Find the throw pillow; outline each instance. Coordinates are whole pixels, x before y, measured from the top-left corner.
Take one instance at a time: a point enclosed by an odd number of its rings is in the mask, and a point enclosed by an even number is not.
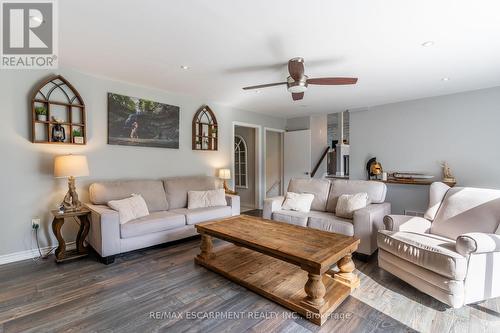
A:
[[[114,210],[119,211],[120,220],[120,224],[124,224],[132,220],[143,217],[149,215],[149,213],[146,202],[142,196],[138,194],[133,194],[130,198],[119,200],[113,200],[108,202],[108,206]]]
[[[356,210],[361,209],[367,206],[368,200],[368,194],[363,192],[364,193],[359,193],[351,195],[345,194],[341,195],[338,199],[335,212],[336,216],[344,218],[352,219],[353,215]]]
[[[287,192],[285,200],[282,206],[282,210],[289,210],[303,212],[309,212],[314,198],[314,194],[305,193],[301,193]]]
[[[223,206],[227,206],[224,189],[216,189],[218,190],[196,191],[188,191],[188,209],[203,208],[208,207]]]

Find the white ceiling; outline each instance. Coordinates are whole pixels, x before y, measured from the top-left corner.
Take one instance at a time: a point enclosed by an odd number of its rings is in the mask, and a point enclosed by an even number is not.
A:
[[[500,85],[500,1],[444,0],[357,0],[353,1],[285,0],[168,0],[75,0],[59,1],[60,33],[60,62],[61,66],[170,91],[198,96],[246,110],[287,117],[316,113],[325,113]],[[305,57],[306,74],[311,77],[334,76],[357,76],[359,80],[357,86],[310,86],[302,101],[294,102],[284,86],[262,89],[260,93],[241,90],[244,86],[283,81],[287,77],[286,61],[297,56]],[[421,47],[422,43],[429,40],[436,41],[432,47]],[[190,65],[190,70],[181,70],[180,65]],[[449,81],[442,81],[442,77],[449,77]]]

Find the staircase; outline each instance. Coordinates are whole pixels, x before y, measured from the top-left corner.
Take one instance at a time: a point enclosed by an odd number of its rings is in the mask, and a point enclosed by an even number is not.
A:
[[[330,150],[330,146],[327,146],[321,156],[319,160],[315,166],[312,172],[311,173],[311,178],[315,178],[314,177],[318,170],[320,166],[324,160],[327,155],[328,151]]]

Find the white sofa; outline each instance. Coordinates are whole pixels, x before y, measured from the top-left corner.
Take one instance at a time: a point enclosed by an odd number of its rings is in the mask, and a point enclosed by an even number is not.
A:
[[[450,188],[442,183],[433,183],[430,188],[430,202],[424,218],[396,215],[390,215],[385,218],[386,229],[378,233],[378,261],[381,268],[400,278],[421,291],[455,308],[468,304],[500,296],[500,190],[496,190],[460,187]]]
[[[361,240],[357,252],[369,256],[377,249],[377,231],[383,228],[383,218],[391,212],[390,203],[384,202],[387,190],[386,184],[380,182],[359,180],[347,180],[309,179],[295,178],[290,181],[288,188],[289,192],[314,194],[314,199],[309,213],[286,210],[281,209],[284,200],[283,196],[266,199],[264,203],[263,217],[267,219],[314,228],[356,237]],[[370,204],[365,208],[355,211],[352,220],[338,217],[334,214],[338,197],[343,194],[354,194],[362,192],[368,193]]]
[[[227,206],[187,209],[187,194],[189,190],[209,190],[221,188],[222,184],[218,178],[205,176],[190,176],[186,177],[174,177],[161,180],[134,180],[92,183],[89,190],[91,202],[85,205],[91,210],[91,225],[88,240],[93,249],[102,257],[102,261],[107,264],[113,262],[114,255],[142,248],[197,235],[194,225],[206,221],[233,216],[240,214],[240,203],[239,196],[233,195],[226,195]],[[127,198],[133,193],[141,194],[145,200],[150,212],[148,216],[120,224],[119,213],[106,205],[108,201]]]

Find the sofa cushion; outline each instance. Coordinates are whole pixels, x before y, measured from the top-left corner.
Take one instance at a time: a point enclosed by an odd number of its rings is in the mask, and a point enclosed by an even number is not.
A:
[[[369,202],[367,203],[383,203],[386,197],[387,187],[384,183],[375,181],[353,180],[349,180],[335,179],[331,181],[331,187],[327,205],[327,211],[331,212],[335,212],[336,207],[337,203],[338,197],[343,194],[354,194],[364,192],[368,194]]]
[[[312,228],[350,236],[354,236],[354,227],[352,221],[348,219],[342,218],[336,216],[332,213],[324,212],[311,211],[309,214],[308,222],[307,226]]]
[[[91,204],[100,205],[106,205],[109,201],[122,199],[130,197],[132,193],[140,194],[146,202],[149,211],[151,212],[168,210],[169,207],[167,202],[164,188],[161,180],[127,180],[125,181],[117,181],[97,182],[90,185],[89,192]]]
[[[379,249],[378,256],[378,263],[379,267],[402,279],[415,288],[434,297],[442,302],[450,305],[455,304],[459,306],[463,304],[465,284],[463,280],[453,280],[431,271],[413,264],[405,260],[391,254],[383,249]]]
[[[326,211],[326,205],[330,188],[330,182],[325,179],[311,179],[295,178],[291,179],[288,187],[288,192],[301,193],[308,193],[314,195],[314,199],[311,206],[311,210],[322,211]]]
[[[225,195],[225,190],[221,188],[221,189],[202,191],[188,191],[188,209],[202,208],[206,207],[227,206],[227,203]]]
[[[291,224],[302,226],[307,226],[308,218],[308,213],[296,211],[286,210],[280,210],[272,213],[272,219],[276,221]]]
[[[402,259],[446,277],[456,280],[464,280],[467,270],[467,259],[455,251],[455,241],[444,237],[430,234],[421,234],[409,232],[380,230],[377,235],[378,247]]]
[[[168,202],[170,209],[186,208],[188,203],[188,191],[199,191],[214,190],[222,187],[219,179],[214,177],[199,175],[201,176],[193,176],[173,177],[167,178],[163,180],[166,194],[166,199]]]
[[[450,188],[449,186],[441,182],[434,182],[430,185],[429,192],[429,204],[427,209],[423,217],[429,220],[433,221],[435,218],[438,211],[447,192]]]
[[[120,223],[123,224],[135,219],[141,218],[149,215],[150,214],[148,210],[147,205],[145,201],[142,196],[137,194],[133,194],[130,198],[127,198],[119,200],[112,200],[108,202],[108,206],[114,210],[118,211],[120,218]]]
[[[455,187],[448,190],[431,227],[431,233],[454,239],[463,234],[475,232],[491,233],[495,233],[500,223],[500,190],[473,188]]]
[[[184,215],[174,213],[167,211],[159,211],[161,212],[156,212],[144,217],[132,220],[127,223],[120,225],[121,238],[129,238],[143,235],[153,233],[184,227],[186,224],[186,220]]]
[[[368,203],[368,197],[367,193],[363,192],[364,193],[350,194],[343,194],[338,197],[335,213],[337,217],[352,219],[355,211],[366,207]]]
[[[312,202],[314,199],[314,195],[307,193],[302,193],[286,192],[285,200],[282,205],[282,210],[290,210],[302,212],[309,212],[311,207]]]
[[[209,207],[192,209],[182,208],[174,209],[169,212],[185,215],[187,224],[192,225],[207,221],[220,219],[232,216],[232,211],[230,206],[219,206],[215,207]]]

